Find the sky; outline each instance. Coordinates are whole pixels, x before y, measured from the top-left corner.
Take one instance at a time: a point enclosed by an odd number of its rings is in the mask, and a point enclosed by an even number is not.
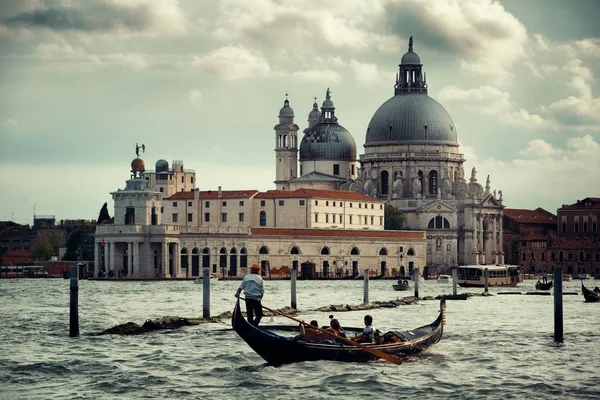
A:
[[[591,196],[600,197],[600,23],[600,2],[593,0],[562,1],[552,0],[332,0],[325,2],[318,0],[98,0],[93,2],[69,0],[0,0],[0,219],[31,224],[35,215],[55,215],[57,219],[96,219],[104,201],[112,214],[111,192],[125,187],[137,143],[145,144],[146,152],[141,155],[150,169],[158,159],[183,160],[186,169],[195,169],[200,190],[275,189],[275,124],[287,92],[300,129],[304,129],[315,95],[321,104],[329,87],[339,121],[353,136],[362,155],[367,125],[378,107],[392,95],[398,65],[411,35],[426,72],[430,95],[443,105],[455,122],[466,171],[476,166],[481,184],[489,174],[492,190],[502,190],[505,207],[533,209],[539,207],[555,213],[557,208]]]

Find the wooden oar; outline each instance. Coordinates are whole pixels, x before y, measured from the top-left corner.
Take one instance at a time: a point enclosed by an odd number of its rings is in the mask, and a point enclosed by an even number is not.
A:
[[[375,349],[341,336],[333,334],[333,333],[311,325],[303,321],[290,316],[271,309],[263,305],[262,306],[263,308],[275,314],[286,317],[299,323],[309,327],[327,335],[329,335],[340,341],[357,347],[367,352],[372,354],[377,357],[398,365],[402,365],[402,360],[394,355],[386,353],[382,351]]]

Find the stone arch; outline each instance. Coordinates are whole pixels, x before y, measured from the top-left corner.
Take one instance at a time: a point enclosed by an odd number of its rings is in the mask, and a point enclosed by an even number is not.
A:
[[[192,267],[191,276],[194,277],[200,276],[200,263],[199,250],[196,246],[192,251]]]

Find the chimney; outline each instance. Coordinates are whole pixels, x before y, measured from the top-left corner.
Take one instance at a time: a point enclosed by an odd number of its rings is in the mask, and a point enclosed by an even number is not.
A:
[[[220,186],[218,186],[218,196],[216,197],[221,198],[222,198],[222,187]]]

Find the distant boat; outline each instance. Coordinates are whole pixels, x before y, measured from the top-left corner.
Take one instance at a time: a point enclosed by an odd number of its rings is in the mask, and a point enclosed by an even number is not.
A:
[[[410,289],[410,285],[408,280],[404,279],[401,279],[396,282],[398,283],[393,285],[393,289],[396,291],[406,291]]]
[[[437,277],[437,282],[440,283],[446,283],[451,281],[451,276],[449,275],[442,274]]]
[[[589,289],[587,289],[583,284],[583,280],[582,283],[582,293],[586,302],[599,302],[600,300],[600,288],[596,287],[595,287],[593,291]]]
[[[219,280],[218,276],[213,274],[209,275],[210,283],[214,283]],[[199,284],[203,284],[203,277],[201,276],[194,280],[194,283]]]
[[[552,281],[548,282],[545,283],[539,280],[538,279],[535,286],[536,290],[549,290],[552,288],[553,284],[553,282]]]
[[[457,275],[458,285],[462,287],[485,287],[484,274],[485,269],[488,269],[489,275],[488,282],[488,286],[503,286],[512,287],[517,286],[518,283],[523,281],[523,278],[517,266],[501,265],[469,265],[467,266],[459,266],[457,269]]]

